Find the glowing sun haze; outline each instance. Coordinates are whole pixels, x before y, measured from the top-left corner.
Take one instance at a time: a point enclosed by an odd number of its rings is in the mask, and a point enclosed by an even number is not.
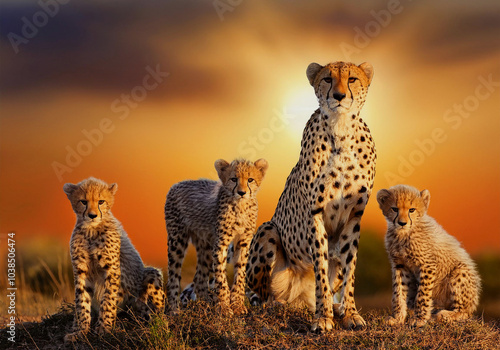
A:
[[[62,184],[94,176],[119,185],[113,213],[119,219],[146,262],[166,265],[166,233],[163,215],[164,199],[171,185],[185,179],[216,178],[213,162],[219,158],[266,158],[270,167],[259,194],[259,223],[270,219],[287,177],[298,158],[302,128],[318,104],[304,72],[311,61],[323,64],[333,61],[370,62],[374,67],[374,77],[362,115],[372,131],[378,155],[374,192],[362,220],[362,229],[384,234],[386,224],[373,195],[379,190],[402,182],[431,192],[430,214],[473,253],[489,250],[500,251],[500,126],[499,115],[500,69],[500,4],[496,1],[447,1],[432,3],[401,1],[389,18],[387,1],[362,1],[355,4],[337,1],[283,1],[247,1],[220,16],[210,2],[186,1],[125,1],[109,4],[93,1],[61,5],[59,12],[15,53],[8,33],[22,34],[22,16],[31,19],[40,8],[37,2],[4,1],[0,6],[1,89],[0,208],[0,234],[16,230],[19,241],[54,236],[67,245],[75,220]]]

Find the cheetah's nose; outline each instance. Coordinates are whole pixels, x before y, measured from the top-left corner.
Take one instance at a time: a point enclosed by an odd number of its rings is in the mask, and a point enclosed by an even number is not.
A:
[[[404,226],[408,223],[404,222],[398,221],[398,223],[400,226]]]
[[[93,219],[97,217],[97,214],[92,214],[90,213],[88,214],[89,218]]]
[[[241,196],[243,196],[247,193],[244,191],[238,191],[238,194]]]
[[[340,101],[344,99],[346,95],[345,93],[334,92],[333,96],[336,100]]]

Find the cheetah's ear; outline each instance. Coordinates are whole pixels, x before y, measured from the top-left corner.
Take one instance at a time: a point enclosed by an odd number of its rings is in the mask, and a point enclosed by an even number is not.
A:
[[[385,189],[381,189],[383,190],[379,190],[377,194],[377,200],[381,209],[383,210],[383,208],[387,202],[392,196],[392,194],[389,190]]]
[[[426,189],[424,189],[424,190],[420,192],[421,197],[426,208],[427,209],[429,208],[430,200],[430,192]]]
[[[371,82],[374,74],[373,67],[372,65],[366,62],[365,62],[357,66],[363,70],[368,79],[368,84],[369,86]]]
[[[227,175],[226,173],[228,169],[230,164],[226,161],[222,159],[219,159],[215,161],[214,165],[220,179],[224,184],[227,180]]]
[[[261,172],[262,176],[263,178],[268,168],[268,163],[265,159],[261,158],[254,162],[255,167]]]
[[[74,184],[70,183],[66,183],[63,187],[63,189],[67,196],[70,197],[73,193],[74,191],[78,189],[78,186]]]
[[[119,186],[115,183],[114,183],[110,185],[109,185],[108,189],[111,194],[114,195],[116,194],[118,187]]]
[[[322,68],[325,68],[317,63],[312,63],[307,67],[306,74],[308,79],[311,85],[313,86],[314,80],[317,75]]]

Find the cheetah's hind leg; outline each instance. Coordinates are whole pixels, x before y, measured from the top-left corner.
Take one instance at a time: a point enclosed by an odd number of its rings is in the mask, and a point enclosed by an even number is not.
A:
[[[271,291],[271,277],[276,260],[277,253],[281,243],[278,233],[272,222],[266,222],[260,226],[252,240],[250,247],[249,256],[246,268],[247,270],[247,282],[248,286],[255,294],[250,297],[251,304],[260,303],[266,304],[272,301],[273,297]]]
[[[439,310],[435,316],[436,320],[442,322],[450,322],[462,320],[465,320],[471,317],[477,306],[478,299],[476,279],[474,278],[474,274],[466,267],[462,266],[461,268],[457,268],[450,274],[448,284],[449,291],[451,295],[447,297],[449,304],[445,306],[444,310]]]
[[[199,300],[195,291],[195,282],[192,282],[184,288],[180,294],[180,304],[184,309],[188,305],[190,301]],[[215,279],[213,275],[209,277],[208,286],[208,295],[212,295],[214,291],[215,285]],[[227,263],[233,263],[234,250],[234,246],[232,242],[228,249]]]
[[[145,267],[141,295],[140,294],[138,305],[139,313],[140,317],[149,320],[149,315],[152,313],[163,313],[165,306],[165,294],[163,290],[163,277],[161,271],[153,267]]]
[[[180,303],[182,307],[186,307],[190,301],[192,301],[196,300],[196,295],[194,289],[194,283],[192,282],[186,286],[180,294]]]
[[[471,316],[466,313],[456,310],[440,310],[440,311],[436,313],[435,317],[438,322],[450,322],[460,320],[465,320],[469,318]]]

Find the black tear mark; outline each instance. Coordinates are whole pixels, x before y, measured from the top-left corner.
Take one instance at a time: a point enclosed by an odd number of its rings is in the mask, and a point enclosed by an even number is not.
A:
[[[321,207],[316,209],[315,209],[311,211],[311,213],[313,216],[323,212],[323,208]]]

